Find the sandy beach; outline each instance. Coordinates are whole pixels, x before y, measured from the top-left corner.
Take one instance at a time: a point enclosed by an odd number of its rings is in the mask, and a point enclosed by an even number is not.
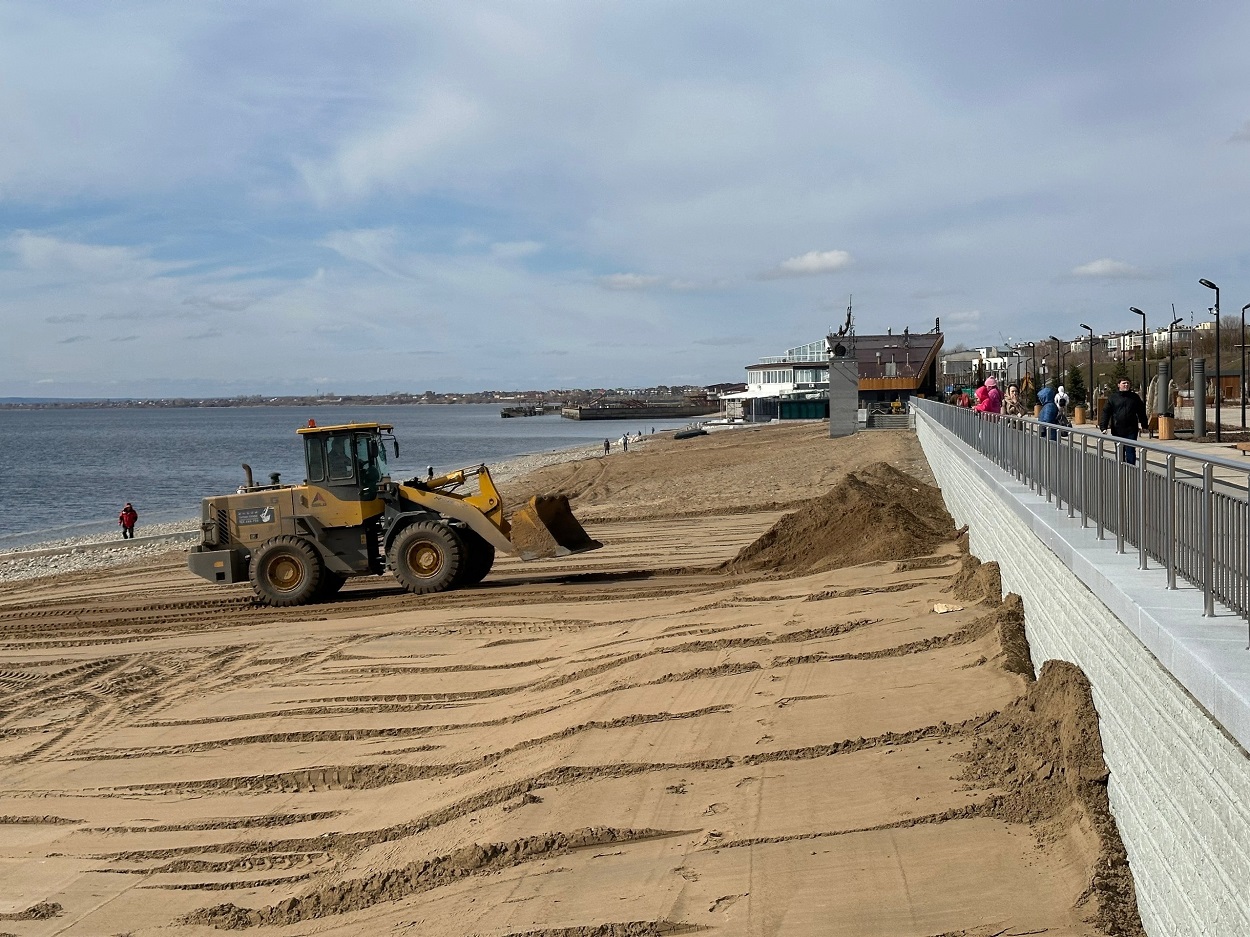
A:
[[[283,610],[255,605],[248,586],[215,587],[190,575],[178,548],[125,564],[0,585],[0,933],[22,934],[390,934],[585,937],[695,933],[924,937],[1140,934],[1132,881],[1108,805],[1096,714],[1079,670],[1050,661],[1035,682],[1018,597],[1002,595],[995,566],[974,559],[946,513],[913,433],[878,431],[830,441],[822,423],[740,429],[682,441],[658,437],[628,454],[531,464],[499,476],[510,504],[538,492],[565,493],[602,551],[530,565],[504,557],[478,588],[411,597],[386,577],[350,581],[337,602]]]

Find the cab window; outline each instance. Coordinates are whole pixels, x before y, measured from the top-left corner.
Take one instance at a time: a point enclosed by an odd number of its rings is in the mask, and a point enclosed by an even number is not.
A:
[[[351,447],[351,437],[347,435],[329,437],[327,449],[328,480],[334,481],[351,480],[354,476],[354,471]]]
[[[373,436],[357,435],[356,440],[356,458],[361,470],[361,484],[363,488],[374,488],[385,473],[385,454]]]
[[[325,456],[323,440],[319,437],[305,437],[307,481],[312,482],[325,481]]]

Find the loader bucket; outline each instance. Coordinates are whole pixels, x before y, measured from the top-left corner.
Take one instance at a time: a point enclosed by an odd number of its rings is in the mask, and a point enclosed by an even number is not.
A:
[[[568,498],[563,495],[541,495],[533,498],[511,517],[511,542],[522,560],[532,560],[581,553],[601,548],[603,544],[589,537],[570,509]]]

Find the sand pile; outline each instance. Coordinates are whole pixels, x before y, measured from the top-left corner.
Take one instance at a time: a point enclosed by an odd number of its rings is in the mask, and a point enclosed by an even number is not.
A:
[[[976,557],[966,552],[966,543],[960,567],[949,588],[955,598],[963,601],[997,603],[1002,599],[1001,573],[997,562],[983,563]]]
[[[1110,774],[1104,762],[1096,712],[1087,678],[1076,665],[1050,659],[1027,693],[992,717],[978,732],[967,758],[965,779],[1006,792],[989,813],[1008,822],[1031,824],[1046,838],[1048,826],[1056,833],[1072,823],[1089,823],[1098,840],[1099,853],[1089,885],[1078,906],[1089,908],[1091,921],[1103,932],[1117,937],[1143,934],[1136,906],[1136,897],[1125,850],[1109,808],[1106,785]]]
[[[806,508],[787,515],[722,567],[733,571],[815,572],[889,559],[902,559],[930,554],[942,543],[952,540],[956,533],[952,519],[947,512],[940,491],[882,462],[848,475],[828,493],[809,502]]]

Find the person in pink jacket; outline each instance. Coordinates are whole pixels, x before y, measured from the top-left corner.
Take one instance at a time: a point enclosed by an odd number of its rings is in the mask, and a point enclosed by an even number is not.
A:
[[[1002,407],[1002,394],[997,385],[996,377],[991,376],[986,378],[984,384],[976,390],[977,403],[974,408],[977,412],[999,414]]]

